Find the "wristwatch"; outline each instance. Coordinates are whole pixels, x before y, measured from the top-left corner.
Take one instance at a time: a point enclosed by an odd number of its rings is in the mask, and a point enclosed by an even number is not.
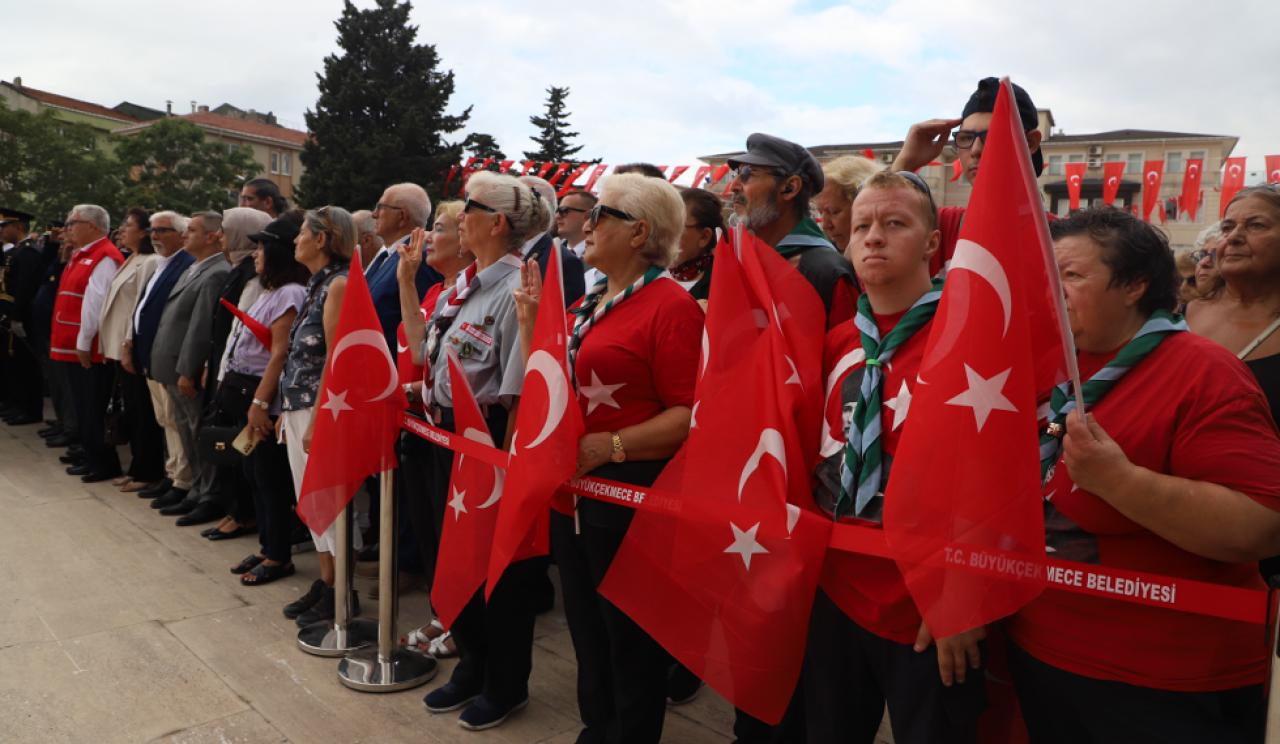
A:
[[[611,434],[612,440],[612,452],[609,460],[615,463],[623,463],[626,459],[626,455],[620,435],[617,431]]]
[[[266,401],[260,400],[262,399],[253,398],[251,402],[252,405],[257,407],[264,411],[268,411],[271,405]]]
[[[414,395],[412,383],[403,383],[402,388],[404,394],[407,400],[412,403],[415,397]]]

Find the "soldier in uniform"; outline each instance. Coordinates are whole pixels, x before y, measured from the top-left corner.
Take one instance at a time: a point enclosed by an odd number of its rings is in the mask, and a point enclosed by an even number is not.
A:
[[[41,422],[43,408],[43,381],[39,358],[34,349],[30,335],[31,307],[45,268],[43,257],[35,239],[28,236],[32,215],[17,210],[0,209],[0,242],[4,243],[4,263],[0,275],[0,362],[3,368],[3,407],[0,411],[8,425],[25,425]]]

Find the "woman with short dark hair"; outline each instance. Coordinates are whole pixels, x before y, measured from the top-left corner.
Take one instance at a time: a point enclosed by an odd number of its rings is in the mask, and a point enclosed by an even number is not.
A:
[[[1058,559],[1261,591],[1255,561],[1280,551],[1280,441],[1262,392],[1243,364],[1217,344],[1193,334],[1172,310],[1177,297],[1174,261],[1163,234],[1136,217],[1112,208],[1093,208],[1050,223],[1070,327],[1075,341],[1088,415],[1082,418],[1065,383],[1053,399],[1050,421],[1041,438],[1047,545]],[[1018,612],[1007,626],[1012,640],[1010,663],[1032,742],[1181,741],[1247,742],[1262,739],[1268,654],[1261,626],[1084,594],[1049,590]]]
[[[690,188],[682,190],[680,195],[685,206],[684,227],[679,240],[679,250],[670,270],[673,278],[697,300],[704,302],[709,299],[710,282],[714,248],[724,231],[723,202],[712,192],[699,188]]]

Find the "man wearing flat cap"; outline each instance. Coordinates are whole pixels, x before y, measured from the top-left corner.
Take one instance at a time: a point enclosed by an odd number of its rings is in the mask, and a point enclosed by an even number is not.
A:
[[[32,302],[43,278],[44,261],[36,242],[28,236],[32,215],[18,210],[0,209],[0,242],[4,242],[3,278],[0,282],[0,357],[3,403],[0,413],[8,425],[25,425],[41,422],[43,413],[43,383],[40,358],[34,351],[30,336]]]
[[[737,218],[758,237],[772,246],[804,276],[819,294],[826,308],[828,329],[850,318],[854,314],[856,293],[852,268],[830,242],[810,213],[810,199],[824,187],[824,176],[816,159],[801,145],[768,134],[756,133],[748,136],[746,152],[730,157],[727,162],[732,169],[731,203]]]

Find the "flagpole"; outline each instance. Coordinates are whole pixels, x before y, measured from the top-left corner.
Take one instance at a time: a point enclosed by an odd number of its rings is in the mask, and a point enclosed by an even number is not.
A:
[[[377,636],[377,626],[372,620],[351,618],[351,592],[350,569],[351,535],[350,531],[352,504],[348,504],[335,518],[335,577],[334,581],[335,613],[333,622],[321,621],[308,626],[299,631],[297,641],[299,648],[308,654],[324,657],[337,657],[345,655],[349,650],[373,643]]]
[[[398,591],[395,580],[398,571],[395,539],[397,534],[393,483],[394,469],[384,469],[380,476],[379,523],[379,606],[376,647],[366,645],[349,651],[338,665],[338,678],[346,687],[365,692],[391,692],[419,686],[434,678],[438,670],[438,662],[432,657],[418,652],[396,647],[396,617],[398,613]]]

